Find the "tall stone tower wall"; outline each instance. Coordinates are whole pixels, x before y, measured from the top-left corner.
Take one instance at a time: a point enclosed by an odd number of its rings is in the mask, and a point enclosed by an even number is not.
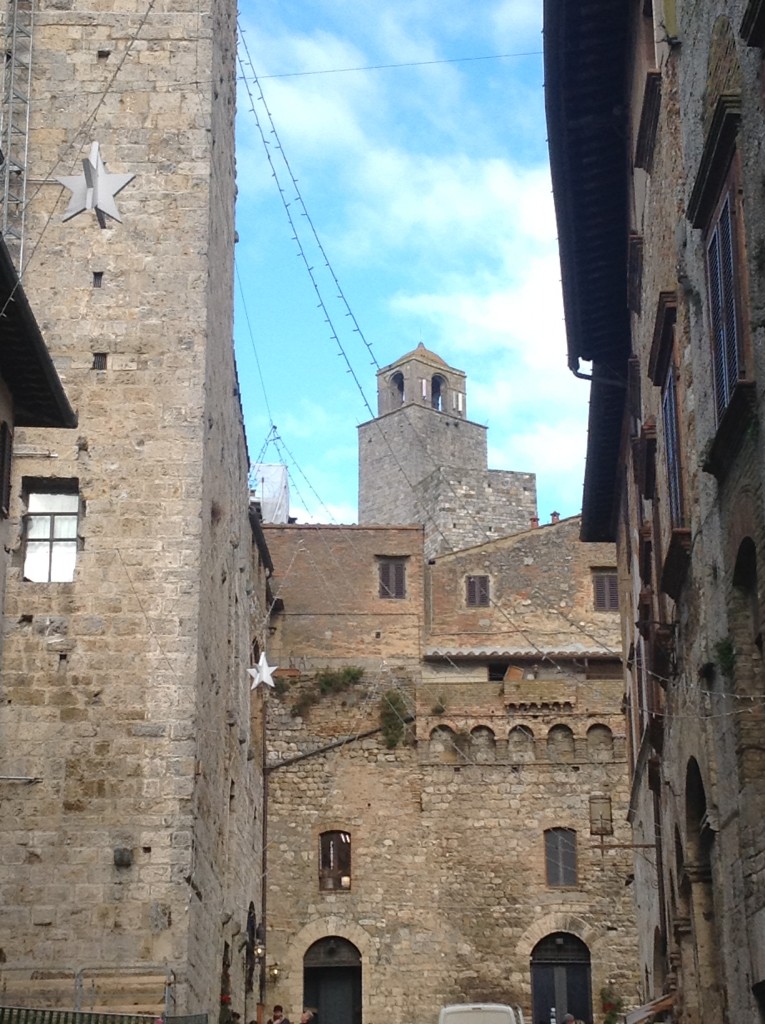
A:
[[[28,176],[37,181],[27,213],[25,288],[80,421],[77,432],[17,430],[11,533],[16,552],[6,591],[6,639],[0,715],[0,774],[38,779],[34,785],[0,782],[0,856],[4,912],[2,985],[21,1004],[72,1006],[75,973],[80,970],[98,1008],[162,1011],[165,978],[174,979],[175,1012],[219,1011],[223,973],[234,992],[244,992],[241,936],[250,900],[260,909],[260,816],[254,813],[260,785],[258,760],[248,760],[251,540],[247,514],[247,462],[231,343],[234,176],[235,7],[226,0],[158,2],[146,9],[118,0],[107,9],[42,1],[35,23]],[[65,479],[80,493],[76,571],[72,582],[33,583],[23,579],[25,495],[41,477],[49,485]],[[112,173],[135,173],[135,179],[115,197],[123,224],[107,219],[102,229],[91,211],[62,222],[69,195],[54,177],[78,174],[94,140]],[[44,965],[47,981],[30,987],[28,978]],[[222,972],[226,942],[234,962]]]
[[[428,403],[408,402],[400,407],[359,426],[359,522],[364,525],[422,524],[425,529],[425,552],[427,557],[479,543],[528,528],[530,519],[536,515],[536,487],[535,474],[487,469],[487,427],[435,409]]]
[[[485,468],[487,463],[486,427],[441,414],[430,408],[411,404],[361,425],[359,431],[359,520],[361,524],[396,525],[423,523],[428,530],[428,520],[431,510],[421,505],[414,488],[440,468],[453,466]]]
[[[535,474],[506,471],[445,467],[436,471],[416,488],[416,498],[420,508],[431,508],[431,529],[426,540],[425,552],[426,558],[467,547],[471,547],[511,533],[518,533],[528,529],[537,507]]]

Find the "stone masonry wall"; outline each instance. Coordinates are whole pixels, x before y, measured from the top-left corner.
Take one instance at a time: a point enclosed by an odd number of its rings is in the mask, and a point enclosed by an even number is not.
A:
[[[537,942],[558,930],[579,936],[591,953],[594,1020],[601,1024],[599,989],[610,983],[629,998],[637,983],[630,835],[625,816],[629,797],[616,612],[593,614],[590,565],[613,565],[614,548],[580,544],[577,519],[439,558],[431,568],[433,596],[410,610],[412,632],[392,632],[387,602],[370,595],[370,565],[384,538],[400,552],[411,530],[352,527],[267,527],[269,546],[281,571],[272,582],[285,599],[270,650],[281,652],[276,689],[268,694],[268,833],[267,837],[268,959],[282,970],[276,982],[269,978],[266,999],[295,1015],[304,1003],[303,957],[314,942],[336,935],[359,949],[362,966],[362,1020],[367,1024],[408,1024],[435,1020],[442,1004],[483,999],[519,1003],[529,1020],[531,1004],[530,956]],[[464,571],[475,568],[476,552],[491,566],[497,596],[513,618],[519,611],[527,655],[506,659],[505,679],[489,681],[487,657],[437,655],[435,642],[459,645],[470,630],[464,607]],[[343,829],[351,834],[351,885],[349,891],[319,889],[319,834]],[[544,831],[559,826],[577,831],[578,884],[564,888],[547,885]],[[351,666],[363,669],[361,677],[341,693],[319,692],[317,673]],[[381,703],[393,690],[406,728],[391,748],[382,729]],[[613,835],[591,836],[590,798],[611,799]],[[507,650],[508,625],[495,608],[470,612],[495,618],[491,650]],[[577,657],[559,654],[573,634],[580,645]],[[424,658],[412,637],[422,630]]]
[[[471,421],[466,421],[417,405],[408,405],[359,426],[359,521],[363,524],[401,524],[421,522],[428,526],[427,517],[432,510],[418,500],[412,489],[439,468],[455,466],[485,469],[487,464],[486,428]]]
[[[627,691],[633,714],[633,820],[635,843],[657,842],[656,859],[635,858],[641,962],[646,996],[676,989],[675,1019],[690,1024],[712,1016],[733,1020],[762,1018],[763,1002],[756,1003],[751,990],[765,986],[765,961],[761,954],[765,932],[765,894],[762,887],[763,808],[760,716],[742,712],[746,694],[760,693],[754,638],[761,624],[749,608],[741,615],[742,585],[734,576],[740,547],[745,541],[761,552],[765,538],[763,507],[763,449],[756,424],[763,414],[759,384],[752,423],[729,421],[723,464],[714,476],[707,461],[714,439],[725,433],[716,414],[706,251],[708,226],[689,222],[688,204],[696,183],[707,173],[702,157],[714,138],[715,109],[722,95],[734,99],[742,114],[735,136],[734,232],[741,245],[736,275],[740,288],[737,322],[743,376],[756,383],[763,379],[763,253],[765,245],[765,211],[761,199],[765,123],[761,47],[747,44],[741,27],[754,4],[693,1],[676,4],[677,22],[671,42],[658,15],[655,28],[662,94],[651,176],[641,180],[631,226],[644,237],[641,313],[633,318],[632,344],[641,368],[636,427],[656,423],[656,490],[649,507],[629,469],[619,547],[623,577],[625,648],[649,655],[635,658]],[[689,532],[689,567],[675,604],[661,588],[662,571],[672,536],[667,489],[667,447],[662,421],[661,390],[648,379],[649,358],[656,339],[658,297],[672,292],[677,304],[673,344],[679,426],[676,454],[682,474],[685,525]],[[672,656],[654,676],[650,647],[636,629],[638,595],[650,595],[649,623],[663,622],[673,638]],[[688,783],[697,771],[711,827],[704,834],[709,867],[700,864],[699,837],[691,804],[699,799]],[[649,721],[640,664],[645,664],[648,685],[660,690],[653,721]],[[725,158],[708,179],[714,202],[729,169]],[[735,666],[723,668],[718,651],[729,643],[735,652]],[[640,99],[643,84],[637,76],[633,88]]]
[[[259,907],[259,863],[242,855],[260,842],[254,811],[259,785],[257,761],[248,761],[251,539],[247,521],[246,460],[231,352],[231,264],[233,249],[233,133],[235,10],[228,4],[156,3],[146,15],[118,2],[107,9],[43,2],[36,18],[29,174],[38,181],[27,215],[25,287],[79,420],[78,432],[17,432],[26,455],[17,460],[11,525],[16,553],[7,588],[2,708],[0,714],[0,772],[38,778],[32,786],[4,784],[0,823],[3,916],[0,991],[6,1001],[73,1006],[75,971],[82,970],[92,1007],[161,1011],[166,977],[175,977],[176,1011],[218,1011],[223,943],[241,932],[250,899]],[[22,478],[76,479],[81,499],[76,575],[71,583],[30,583],[22,579]],[[53,181],[56,174],[77,174],[94,140],[111,172],[137,174],[116,200],[124,222],[99,226],[92,212],[61,222],[69,194]],[[240,956],[231,969],[234,992],[244,989]],[[48,981],[29,987],[29,975],[43,965]],[[106,353],[106,369],[94,369],[93,353]]]
[[[416,493],[419,506],[432,509],[426,540],[426,558],[483,543],[508,534],[521,532],[529,528],[531,519],[537,515],[535,474],[506,471],[472,469],[466,466],[462,468],[445,467],[435,471],[418,486]]]
[[[613,845],[630,843],[624,816],[615,816],[615,835],[604,839],[604,852],[589,834],[589,796],[610,793],[615,809],[627,805],[627,779],[623,740],[608,761],[590,760],[585,739],[567,764],[549,761],[544,739],[528,761],[521,756],[502,759],[502,763],[480,763],[481,752],[463,747],[457,760],[446,764],[426,740],[388,751],[375,735],[281,768],[272,764],[269,778],[268,895],[270,911],[268,951],[284,970],[277,985],[269,985],[268,1002],[281,1002],[294,1014],[302,1002],[302,958],[311,942],[334,934],[351,940],[362,953],[363,1021],[403,1024],[435,1019],[441,1004],[486,999],[520,1004],[530,1019],[529,961],[534,945],[549,932],[566,931],[580,935],[591,951],[596,1021],[602,1020],[596,993],[610,980],[625,992],[634,988],[630,852]],[[352,884],[349,892],[319,892],[317,838],[327,827],[349,830],[352,843]],[[576,888],[559,891],[546,886],[544,829],[562,826],[578,829],[579,878]],[[618,697],[619,683],[603,691],[603,704],[590,703],[591,712],[609,715]],[[272,735],[301,728],[285,709],[283,720],[272,708]],[[333,713],[342,732],[345,712],[335,697],[322,710]],[[311,731],[313,708],[302,727]]]

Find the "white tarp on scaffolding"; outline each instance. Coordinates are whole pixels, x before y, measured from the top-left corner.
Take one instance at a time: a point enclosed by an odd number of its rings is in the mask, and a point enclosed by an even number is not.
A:
[[[289,491],[287,466],[277,464],[267,464],[260,463],[251,465],[249,481],[251,499],[260,504],[262,521],[266,523],[287,523],[289,515]]]

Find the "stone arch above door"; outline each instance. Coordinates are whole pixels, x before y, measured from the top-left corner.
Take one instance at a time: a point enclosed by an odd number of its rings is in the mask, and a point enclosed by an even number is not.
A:
[[[305,952],[319,940],[336,936],[347,940],[357,947],[361,956],[362,972],[377,964],[378,950],[376,942],[363,928],[343,918],[334,915],[316,919],[303,927],[288,942],[283,965],[283,979],[280,989],[281,1001],[287,1005],[297,1007],[302,1003],[303,993],[303,960]],[[370,1019],[371,1010],[368,993],[369,986],[362,985],[362,1020]]]
[[[587,924],[578,916],[557,912],[545,916],[537,920],[528,927],[516,944],[516,955],[520,958],[529,958],[534,947],[543,939],[550,934],[560,932],[568,932],[580,939],[592,950],[600,937],[600,933]]]

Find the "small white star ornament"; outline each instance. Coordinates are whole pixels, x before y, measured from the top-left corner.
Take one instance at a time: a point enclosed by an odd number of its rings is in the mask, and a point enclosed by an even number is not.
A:
[[[275,686],[272,676],[279,666],[269,666],[267,661],[266,654],[262,653],[256,667],[247,670],[253,681],[251,685],[251,690],[255,689],[262,683],[272,688]]]
[[[89,158],[83,160],[83,174],[75,176],[63,176],[55,179],[73,193],[63,218],[64,222],[86,210],[94,210],[101,227],[105,227],[105,215],[121,223],[121,218],[114,198],[135,176],[135,174],[112,174],[108,173],[100,154],[98,142],[92,142]]]

